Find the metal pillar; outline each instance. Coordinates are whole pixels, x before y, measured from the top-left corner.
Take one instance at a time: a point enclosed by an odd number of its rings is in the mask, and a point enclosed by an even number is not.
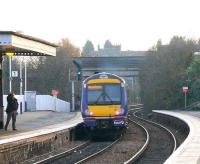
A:
[[[75,111],[75,102],[74,89],[74,81],[70,81],[72,82],[72,111]]]
[[[185,110],[187,106],[187,93],[185,91]]]
[[[9,56],[9,91],[11,94],[12,90],[12,56]]]
[[[27,112],[27,99],[26,95],[27,89],[27,64],[25,60],[25,76],[24,74],[25,80],[24,79],[25,83],[25,86],[24,93],[25,107],[25,112]]]
[[[25,60],[25,91],[27,91],[27,64]]]
[[[131,96],[133,103],[135,103],[135,101],[134,94],[135,96],[134,87],[134,77],[131,78],[132,87]]]
[[[23,83],[22,76],[22,60],[20,58],[20,95],[22,95],[23,84],[22,81]]]
[[[3,129],[4,125],[4,114],[3,99],[3,92],[2,85],[3,81],[2,74],[2,52],[0,52],[0,129]]]
[[[71,82],[71,85],[72,89],[71,87],[72,93],[72,105],[71,108],[72,106],[71,110],[72,112],[75,111],[75,92],[74,85],[74,81],[75,80],[71,79],[71,71],[70,68],[68,74],[69,78],[68,76],[69,82]]]

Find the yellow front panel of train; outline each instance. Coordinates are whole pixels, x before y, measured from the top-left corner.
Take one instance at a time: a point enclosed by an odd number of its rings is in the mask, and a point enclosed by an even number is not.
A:
[[[112,83],[117,84],[121,83],[121,81],[117,79],[92,79],[88,81],[87,84],[100,84],[111,83],[114,84]]]
[[[116,111],[119,111],[120,109],[120,105],[97,105],[99,106],[92,105],[88,105],[88,107],[89,111],[93,112],[93,116],[101,116],[99,117],[108,116],[114,116],[116,115]]]

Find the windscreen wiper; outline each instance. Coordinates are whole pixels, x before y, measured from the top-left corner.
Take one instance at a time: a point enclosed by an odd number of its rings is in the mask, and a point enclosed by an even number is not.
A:
[[[110,96],[105,92],[102,92],[97,99],[94,104],[97,105],[98,102],[102,96],[108,97],[108,98],[110,101],[112,105],[114,103]]]
[[[104,94],[103,92],[102,92],[94,103],[96,106],[97,104],[100,99]]]
[[[105,92],[104,94],[107,98],[108,96],[108,98],[113,105],[113,101],[109,95]]]

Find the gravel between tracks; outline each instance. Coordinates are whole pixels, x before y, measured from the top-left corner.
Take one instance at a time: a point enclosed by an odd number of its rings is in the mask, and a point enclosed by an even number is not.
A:
[[[122,163],[126,161],[132,157],[144,144],[146,140],[144,132],[141,128],[136,125],[132,123],[129,123],[128,129],[122,138],[117,144],[113,145],[111,149],[108,150],[104,153],[84,163],[91,164],[97,163],[100,164],[117,164]]]

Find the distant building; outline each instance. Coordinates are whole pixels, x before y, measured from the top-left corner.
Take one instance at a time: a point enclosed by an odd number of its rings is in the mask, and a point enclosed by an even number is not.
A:
[[[90,51],[90,53],[88,54],[83,55],[86,57],[103,57],[110,56],[108,57],[117,56],[144,56],[146,52],[147,51],[129,51],[131,50],[126,51],[122,51],[121,49],[121,45],[114,45],[108,40],[106,40],[103,48],[100,48],[99,44],[98,46],[98,50],[96,51]]]

